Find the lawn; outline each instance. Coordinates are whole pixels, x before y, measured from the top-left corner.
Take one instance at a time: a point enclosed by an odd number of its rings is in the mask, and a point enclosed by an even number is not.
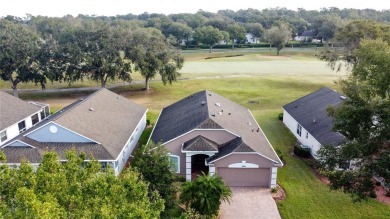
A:
[[[149,108],[148,118],[154,123],[161,109],[166,106],[188,95],[198,91],[207,89],[220,94],[250,109],[274,147],[281,151],[286,162],[285,166],[279,169],[278,182],[285,190],[287,194],[287,198],[277,204],[282,218],[390,218],[390,207],[372,199],[359,203],[353,203],[350,196],[339,191],[332,191],[316,177],[310,168],[302,161],[290,155],[291,148],[295,139],[277,118],[278,113],[282,112],[281,107],[285,104],[324,86],[339,89],[333,82],[346,73],[336,73],[326,68],[324,63],[319,61],[313,56],[313,52],[295,54],[285,52],[283,58],[277,57],[271,57],[267,54],[254,54],[248,53],[243,56],[227,58],[204,59],[200,56],[206,57],[211,54],[195,52],[186,54],[188,60],[182,70],[183,77],[189,77],[193,80],[182,80],[175,83],[171,86],[163,86],[161,82],[151,83],[152,90],[149,94],[141,91],[142,85],[138,84],[112,89],[116,92],[132,100]],[[24,94],[20,96],[25,99],[31,99],[49,103],[56,109],[80,96],[86,93],[75,94],[63,93],[47,97],[44,92],[31,95]],[[152,129],[150,129],[143,136],[144,143]],[[251,105],[250,101],[259,102]],[[204,71],[197,69],[203,67]]]

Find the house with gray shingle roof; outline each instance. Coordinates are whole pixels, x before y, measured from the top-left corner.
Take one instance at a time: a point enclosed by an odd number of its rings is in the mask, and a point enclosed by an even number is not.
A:
[[[321,145],[330,145],[337,146],[344,142],[345,138],[341,133],[332,130],[333,124],[333,120],[327,113],[327,108],[331,106],[336,107],[340,105],[346,98],[346,97],[339,93],[326,87],[324,87],[316,91],[283,106],[284,113],[283,114],[283,123],[287,126],[297,139],[305,148],[309,148],[312,154],[316,159],[317,151],[320,149]]]
[[[0,147],[8,142],[15,137],[38,124],[40,122],[50,114],[50,109],[48,105],[40,103],[32,102],[28,102],[24,101],[5,92],[0,91]]]
[[[11,140],[0,149],[6,154],[8,164],[18,164],[24,158],[34,164],[39,164],[44,153],[48,151],[53,151],[57,153],[61,161],[66,161],[66,151],[74,149],[79,153],[84,152],[87,160],[94,159],[98,160],[103,167],[112,166],[117,176],[120,173],[136,145],[141,134],[146,126],[146,115],[147,109],[131,101],[104,88],[86,97],[80,99],[47,118],[42,122]]]
[[[228,186],[249,186],[276,187],[277,168],[284,165],[277,155],[250,111],[246,108],[211,91],[200,91],[164,108],[161,112],[149,140],[163,145],[168,149],[171,160],[174,165],[176,173],[185,177],[189,182],[193,176],[202,172],[213,174],[219,174]]]

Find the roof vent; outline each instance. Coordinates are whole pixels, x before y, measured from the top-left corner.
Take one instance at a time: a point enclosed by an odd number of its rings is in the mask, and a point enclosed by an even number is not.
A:
[[[230,111],[228,114],[229,115],[231,115]]]
[[[314,117],[313,122],[314,123],[316,123],[316,119]]]
[[[295,105],[293,106],[296,108],[299,106]]]
[[[218,102],[216,102],[215,105],[219,107],[222,105]]]
[[[348,98],[347,97],[342,95],[341,94],[340,99],[344,100]]]
[[[205,103],[207,102],[203,101],[202,100],[201,105],[205,105]]]
[[[251,122],[248,122],[248,125],[251,125]]]
[[[211,93],[208,93],[209,96],[211,96]]]
[[[215,117],[215,113],[210,114]]]
[[[93,108],[89,108],[89,111],[94,111],[94,109]]]
[[[222,115],[222,112],[219,112],[219,115]]]
[[[83,101],[84,99],[85,98],[81,98],[80,101]]]
[[[117,99],[120,99],[120,96],[117,96]]]

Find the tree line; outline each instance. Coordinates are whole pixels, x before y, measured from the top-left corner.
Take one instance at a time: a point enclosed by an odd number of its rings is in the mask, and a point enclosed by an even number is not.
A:
[[[70,83],[88,78],[99,82],[103,88],[109,80],[120,80],[130,82],[132,72],[139,71],[145,79],[145,89],[149,91],[149,80],[160,75],[164,84],[173,82],[181,75],[177,72],[183,66],[184,60],[177,49],[182,42],[189,46],[203,44],[208,45],[211,53],[212,47],[222,41],[230,44],[234,50],[235,44],[245,43],[246,38],[245,34],[250,33],[255,37],[273,45],[276,49],[278,54],[288,40],[306,30],[312,30],[313,36],[329,42],[337,43],[335,39],[336,32],[357,19],[369,19],[379,22],[388,23],[390,19],[389,10],[379,11],[367,9],[362,10],[352,9],[324,8],[319,11],[300,9],[295,11],[284,8],[274,8],[261,10],[251,9],[234,11],[230,10],[221,10],[215,13],[200,10],[195,14],[183,13],[166,15],[145,13],[138,15],[129,14],[109,17],[105,16],[93,16],[79,15],[75,17],[69,15],[60,18],[28,15],[24,19],[10,15],[0,18],[0,77],[4,80],[9,82],[17,97],[17,84],[25,82],[34,82],[44,88],[47,81],[56,81]]]
[[[172,43],[172,39],[165,37],[157,28],[146,28],[124,22],[108,22],[97,19],[95,20],[69,17],[59,18],[33,17],[28,20],[21,20],[14,18],[7,17],[0,19],[0,76],[4,81],[8,81],[14,91],[14,95],[17,96],[17,84],[25,82],[33,82],[41,85],[43,89],[48,80],[70,83],[88,78],[98,82],[105,87],[108,80],[114,80],[131,81],[131,73],[138,70],[145,79],[145,89],[149,90],[149,80],[160,74],[164,84],[174,82],[179,76],[178,70],[182,67],[184,60]]]

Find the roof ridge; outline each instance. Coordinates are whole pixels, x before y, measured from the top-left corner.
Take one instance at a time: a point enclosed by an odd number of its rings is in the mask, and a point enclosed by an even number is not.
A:
[[[71,107],[64,112],[60,113],[62,114],[58,116],[51,121],[55,121],[67,114],[75,108],[88,100],[97,94],[104,90],[109,90],[103,87],[98,90],[90,94],[84,98],[83,97],[79,99],[65,107],[58,111],[59,112],[63,110],[65,108],[69,106],[71,106]],[[76,105],[72,106],[70,105],[74,104]],[[77,101],[77,105],[76,103]]]
[[[293,102],[295,102],[304,98],[323,89],[325,89],[325,88],[331,91],[333,91],[341,95],[342,95],[342,94],[325,86],[323,86],[323,87],[312,92],[297,99],[284,105],[282,108],[284,108],[284,106],[291,104]]]

